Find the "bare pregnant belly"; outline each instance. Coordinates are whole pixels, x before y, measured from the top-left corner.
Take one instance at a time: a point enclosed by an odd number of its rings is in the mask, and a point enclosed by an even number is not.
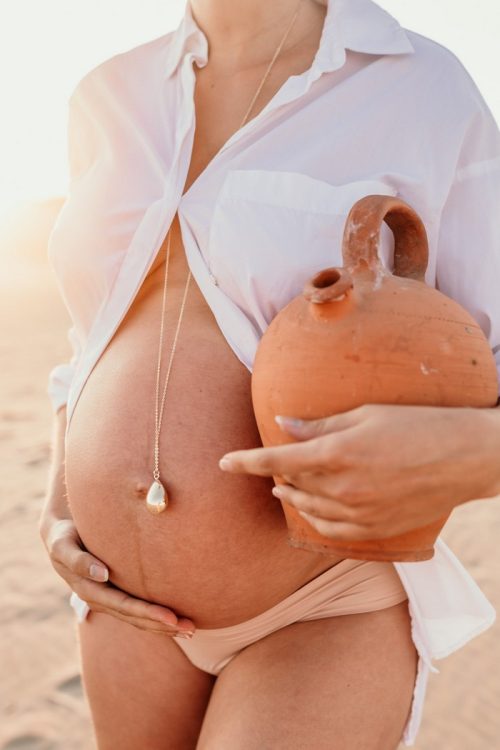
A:
[[[74,411],[66,443],[66,477],[68,500],[84,546],[109,566],[111,583],[137,596],[166,605],[180,615],[191,617],[198,627],[221,627],[234,624],[262,612],[337,561],[287,546],[286,526],[281,506],[271,493],[273,478],[222,472],[217,465],[224,452],[261,446],[251,404],[250,374],[230,348],[192,277],[169,381],[160,436],[160,473],[169,491],[170,503],[165,512],[155,516],[147,511],[144,498],[152,480],[153,460],[155,386],[163,276],[161,267],[146,280],[123,321],[88,378]],[[176,281],[175,270],[170,272],[161,379],[162,389],[186,276],[180,268]]]

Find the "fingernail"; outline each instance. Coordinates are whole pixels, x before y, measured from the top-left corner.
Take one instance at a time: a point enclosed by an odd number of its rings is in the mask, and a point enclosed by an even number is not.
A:
[[[177,635],[178,637],[190,639],[194,634],[194,632],[188,631],[181,631],[177,633]]]
[[[287,416],[276,415],[275,420],[278,424],[280,426],[301,427],[304,423],[304,421],[298,418],[286,417]]]
[[[227,458],[223,457],[219,462],[219,466],[222,470],[226,470],[231,469],[233,465],[231,460]]]
[[[103,582],[107,581],[109,577],[109,573],[108,569],[96,564],[91,564],[90,569],[90,575],[95,581]]]
[[[169,626],[167,627],[175,628],[177,624],[177,620],[172,618],[173,617],[156,617],[157,621],[162,624]]]
[[[276,486],[275,485],[272,489],[272,493],[275,497],[279,497],[278,498],[282,496],[282,491],[280,487]]]

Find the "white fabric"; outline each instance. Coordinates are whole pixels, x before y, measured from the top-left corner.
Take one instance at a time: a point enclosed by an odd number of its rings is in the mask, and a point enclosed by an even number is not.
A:
[[[373,192],[400,196],[418,211],[427,229],[430,246],[426,282],[456,299],[476,317],[489,341],[500,370],[499,220],[500,184],[500,135],[493,117],[469,74],[451,52],[421,35],[405,30],[372,0],[329,0],[320,44],[310,69],[289,77],[262,111],[232,135],[183,196],[195,128],[193,97],[195,78],[193,63],[202,68],[207,62],[208,43],[187,5],[179,28],[104,61],[85,75],[70,97],[68,128],[70,175],[68,196],[49,238],[49,258],[73,322],[69,333],[75,356],[50,372],[48,390],[55,411],[67,402],[68,426],[85,381],[125,315],[159,249],[177,210],[188,264],[230,347],[250,372],[259,339],[277,311],[301,291],[305,280],[322,267],[341,264],[341,239],[346,215],[354,200]],[[432,561],[396,564],[409,596],[414,638],[421,657],[412,716],[404,737],[411,744],[418,729],[426,680],[433,661],[458,648],[493,622],[494,610],[446,545],[439,539]],[[393,236],[384,224],[381,240],[382,261],[392,268]]]

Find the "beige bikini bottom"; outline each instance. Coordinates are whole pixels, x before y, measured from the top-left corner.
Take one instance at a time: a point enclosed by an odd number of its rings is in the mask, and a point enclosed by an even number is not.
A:
[[[407,595],[393,563],[345,559],[313,579],[269,609],[250,619],[232,626],[214,629],[197,629],[191,639],[174,637],[175,641],[194,665],[204,671],[216,675],[244,648],[271,633],[293,623],[342,615],[361,613],[390,607],[407,599]]]
[[[233,626],[214,629],[196,629],[192,639],[173,637],[188,659],[197,667],[215,676],[244,648],[271,633],[292,623],[336,616],[380,610],[407,600],[407,594],[393,563],[345,559],[319,575],[270,608],[255,617]],[[418,666],[411,709],[402,739],[406,746],[412,746],[420,727],[429,671],[428,665],[420,657]],[[72,592],[70,602],[80,622],[84,620],[89,610],[88,604]]]

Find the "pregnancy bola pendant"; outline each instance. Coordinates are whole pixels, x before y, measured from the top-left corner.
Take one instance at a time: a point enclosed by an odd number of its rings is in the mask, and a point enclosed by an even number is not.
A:
[[[146,505],[149,511],[154,514],[158,514],[164,511],[168,504],[168,496],[166,491],[160,481],[155,479],[150,488],[147,494],[146,501]]]

